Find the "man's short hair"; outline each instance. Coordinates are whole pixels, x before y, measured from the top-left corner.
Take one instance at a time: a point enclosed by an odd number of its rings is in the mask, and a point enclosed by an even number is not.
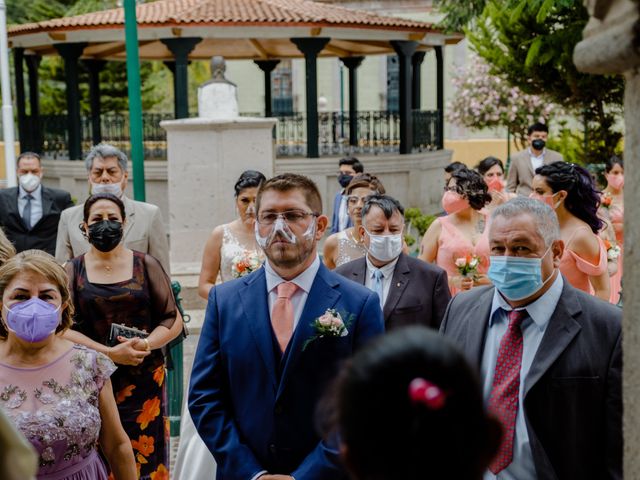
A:
[[[463,163],[458,161],[457,161],[450,163],[444,167],[444,171],[447,173],[452,173],[458,170],[463,169],[468,167]]]
[[[260,209],[261,198],[265,191],[274,190],[280,192],[286,192],[294,190],[299,190],[303,192],[307,204],[314,214],[322,214],[322,201],[320,193],[317,186],[312,180],[305,176],[291,173],[285,173],[274,177],[261,184],[258,190],[256,201],[256,209],[259,213]]]
[[[100,144],[93,146],[85,158],[85,166],[88,173],[92,168],[94,159],[99,158],[106,159],[104,158],[116,157],[119,165],[123,172],[128,172],[128,160],[126,155],[120,150],[114,146],[106,143],[100,143]]]
[[[339,166],[348,165],[352,167],[356,173],[362,173],[364,170],[363,164],[356,158],[354,157],[345,157],[339,161]]]
[[[524,214],[528,214],[534,220],[537,232],[544,241],[547,248],[556,240],[560,239],[560,228],[556,214],[553,209],[541,201],[525,197],[517,197],[495,208],[491,215],[492,221],[501,216],[507,219],[511,219],[520,217]]]
[[[17,166],[23,158],[33,158],[37,159],[39,164],[41,164],[41,158],[39,154],[31,151],[25,151],[27,152],[23,152],[17,157],[16,164]]]
[[[543,132],[548,133],[548,127],[545,123],[537,122],[529,126],[527,132],[529,136],[534,132]]]
[[[390,219],[393,214],[397,211],[404,217],[404,209],[400,202],[394,198],[388,195],[378,194],[374,194],[367,197],[366,198],[361,212],[363,220],[370,211],[372,207],[376,206],[382,210],[386,218]]]

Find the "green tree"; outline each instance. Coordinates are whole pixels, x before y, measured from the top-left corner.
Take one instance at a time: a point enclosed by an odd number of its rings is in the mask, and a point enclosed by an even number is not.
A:
[[[445,23],[450,26],[468,25],[466,32],[473,48],[491,65],[491,72],[505,77],[510,84],[529,94],[545,95],[551,101],[562,105],[579,118],[583,118],[588,132],[588,147],[584,161],[589,162],[600,162],[615,152],[623,135],[614,128],[623,102],[624,83],[622,77],[593,75],[578,72],[572,60],[574,47],[582,37],[582,31],[588,19],[588,15],[581,2],[574,0],[488,0],[473,2],[457,2],[453,0],[441,0],[439,4],[446,15]]]

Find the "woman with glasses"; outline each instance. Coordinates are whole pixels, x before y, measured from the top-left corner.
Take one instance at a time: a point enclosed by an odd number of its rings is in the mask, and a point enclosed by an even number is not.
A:
[[[493,199],[483,178],[478,172],[464,168],[455,171],[447,183],[442,200],[442,205],[447,215],[436,219],[426,232],[422,241],[419,258],[430,263],[434,262],[448,273],[450,289],[452,296],[462,290],[468,290],[473,287],[490,283],[486,275],[489,265],[489,250],[487,218],[482,209]]]
[[[385,188],[376,176],[366,173],[355,176],[345,189],[345,195],[347,199],[348,214],[354,226],[340,232],[333,234],[326,239],[324,246],[323,257],[324,263],[329,269],[333,269],[341,265],[365,256],[366,251],[359,233],[359,228],[362,223],[361,213],[365,197],[374,194],[385,194]]]

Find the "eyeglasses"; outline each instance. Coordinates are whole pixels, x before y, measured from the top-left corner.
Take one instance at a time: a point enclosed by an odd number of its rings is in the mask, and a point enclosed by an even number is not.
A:
[[[269,226],[275,223],[278,218],[283,218],[286,223],[290,225],[304,225],[306,218],[310,216],[316,217],[320,215],[313,212],[306,212],[298,210],[290,210],[292,211],[278,212],[280,213],[272,212],[265,212],[258,215],[257,220],[259,224]]]

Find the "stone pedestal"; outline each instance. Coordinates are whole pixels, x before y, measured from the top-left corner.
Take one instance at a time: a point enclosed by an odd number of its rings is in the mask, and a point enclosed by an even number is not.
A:
[[[275,155],[272,132],[276,119],[243,118],[228,120],[205,119],[199,118],[164,121],[160,124],[167,132],[168,156],[168,184],[171,266],[172,272],[199,273],[204,244],[215,226],[232,221],[236,216],[234,186],[241,173],[248,169],[259,170],[268,178],[273,175]]]

